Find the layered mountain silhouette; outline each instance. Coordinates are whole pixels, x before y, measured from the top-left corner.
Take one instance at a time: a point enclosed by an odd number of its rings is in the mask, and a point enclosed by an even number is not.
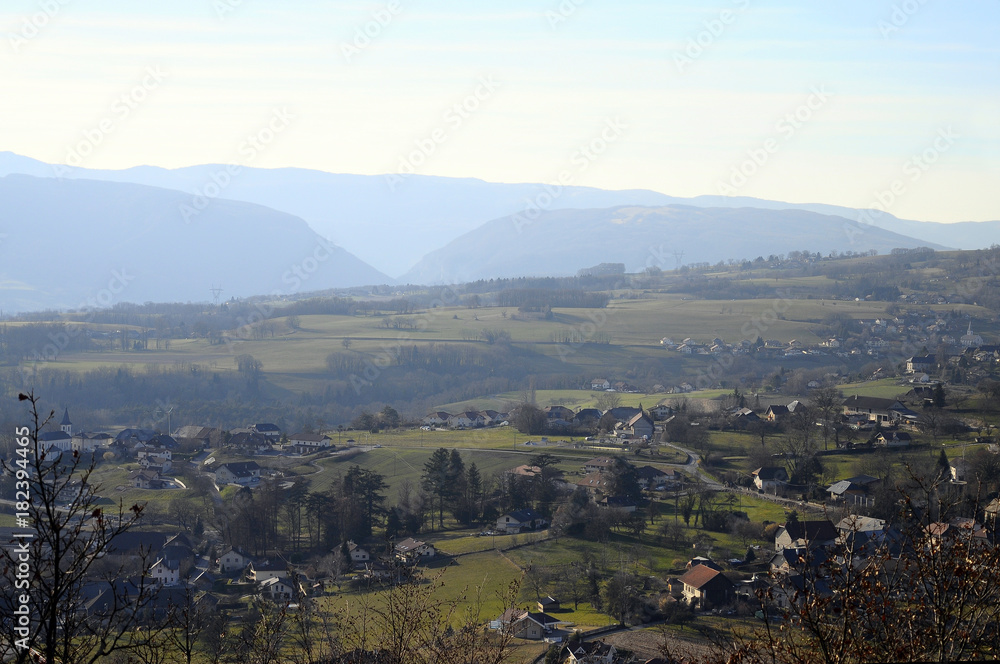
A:
[[[752,208],[704,208],[682,205],[654,207],[625,206],[590,210],[556,210],[543,212],[533,218],[523,214],[496,219],[429,254],[401,279],[410,283],[455,283],[500,277],[572,275],[581,267],[605,263],[624,263],[627,272],[638,272],[648,268],[668,270],[687,264],[733,259],[741,260],[806,250],[823,253],[862,252],[875,249],[884,254],[894,248],[942,247],[841,217],[800,210],[767,210]]]
[[[202,210],[194,208],[190,194],[137,184],[44,178],[22,175],[10,175],[0,178],[0,290],[5,311],[108,306],[124,301],[210,301],[212,286],[223,287],[223,296],[273,295],[277,299],[312,290],[391,282],[389,277],[317,234],[300,218],[262,206],[236,201],[216,200]]]
[[[648,190],[610,191],[586,187],[560,187],[537,183],[507,184],[486,182],[478,179],[412,175],[408,177],[337,174],[296,168],[267,169],[203,165],[172,169],[144,166],[121,170],[76,169],[51,165],[7,152],[0,154],[0,174],[22,173],[45,177],[82,178],[143,184],[183,191],[193,195],[251,202],[304,218],[314,230],[394,278],[406,274],[426,255],[488,222],[526,210],[600,209],[624,205],[646,206],[683,205],[707,208],[752,208],[764,210],[802,210],[847,218],[920,240],[925,243],[972,250],[1000,241],[1000,221],[948,224],[902,220],[888,214],[823,204],[796,204],[745,197],[706,196],[679,198]],[[709,258],[717,261],[746,256],[721,254]]]
[[[226,296],[335,288],[394,282],[433,283],[506,276],[574,274],[578,269],[603,262],[625,263],[629,270],[744,259],[805,249],[814,252],[880,250],[919,246],[971,249],[1000,243],[1000,221],[947,224],[902,220],[888,214],[822,204],[795,204],[744,197],[702,196],[684,199],[648,190],[610,191],[586,187],[491,183],[476,179],[413,175],[408,177],[337,174],[298,168],[266,169],[209,164],[177,169],[142,166],[121,170],[73,168],[49,164],[8,152],[0,152],[0,203],[0,232],[9,235],[0,246],[4,259],[5,296],[31,308],[78,305],[79,271],[67,282],[58,266],[85,254],[91,263],[128,255],[152,256],[163,271],[160,282],[135,287],[124,299],[207,300],[210,284],[223,283]],[[45,246],[32,246],[56,262],[36,275],[22,268],[19,244],[30,243],[19,225],[30,220],[46,225]],[[286,275],[323,237],[335,243],[337,260],[328,261],[307,279]],[[196,269],[178,268],[185,261]]]

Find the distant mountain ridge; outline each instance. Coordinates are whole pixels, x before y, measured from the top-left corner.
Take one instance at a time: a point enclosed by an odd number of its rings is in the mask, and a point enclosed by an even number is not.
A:
[[[246,202],[218,200],[187,221],[180,211],[191,204],[191,196],[182,192],[129,183],[50,179],[17,174],[0,177],[0,294],[5,312],[50,308],[105,307],[121,302],[208,301],[214,286],[223,288],[222,297],[259,295],[288,296],[307,291],[392,282],[390,278],[314,232],[302,218]]]
[[[921,240],[923,244],[966,249],[980,248],[1000,241],[1000,221],[949,224],[903,220],[888,214],[823,204],[796,204],[745,197],[704,196],[680,198],[648,190],[609,191],[587,187],[559,187],[537,183],[506,184],[486,182],[478,179],[412,175],[391,186],[386,176],[351,175],[296,168],[266,169],[242,167],[236,175],[229,175],[226,165],[203,165],[176,169],[142,166],[117,171],[80,169],[55,166],[7,152],[0,152],[0,174],[25,173],[41,177],[89,178],[99,180],[138,183],[204,195],[208,202],[225,199],[251,202],[301,217],[316,231],[392,277],[409,277],[421,258],[493,220],[534,208],[552,211],[567,209],[603,209],[625,205],[652,207],[671,205],[685,205],[702,208],[752,208],[762,210],[801,210],[853,220],[877,220],[865,228],[880,229]],[[714,260],[746,257],[723,255]],[[797,248],[821,251],[822,246]]]
[[[877,250],[883,254],[895,248],[944,247],[844,218],[802,210],[764,210],[756,208],[702,208],[685,205],[672,205],[656,207],[626,206],[588,210],[555,210],[543,212],[531,219],[521,214],[496,219],[431,253],[400,279],[408,283],[459,283],[481,279],[523,276],[572,276],[579,268],[604,262],[624,263],[627,272],[638,272],[647,268],[674,269],[685,264],[733,259],[739,260],[806,250],[820,253]]]

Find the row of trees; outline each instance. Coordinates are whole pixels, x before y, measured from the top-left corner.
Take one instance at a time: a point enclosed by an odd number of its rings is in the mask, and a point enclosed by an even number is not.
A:
[[[424,465],[418,487],[406,481],[399,488],[394,505],[388,501],[386,477],[376,471],[353,465],[322,491],[310,491],[302,478],[289,483],[266,480],[256,489],[241,488],[219,506],[211,500],[212,488],[201,476],[190,477],[190,486],[202,499],[198,513],[191,513],[189,502],[174,518],[182,517],[189,525],[202,521],[219,531],[226,543],[258,555],[275,550],[304,551],[329,551],[347,540],[360,541],[378,534],[390,539],[416,534],[429,528],[445,528],[447,514],[465,527],[494,521],[502,513],[531,506],[548,515],[554,510],[559,497],[555,482],[555,458],[547,454],[535,455],[529,460],[541,469],[534,477],[505,473],[484,477],[474,462],[467,465],[457,449],[438,448]],[[638,495],[639,489],[631,465],[623,464],[621,472],[613,474],[624,495]]]
[[[214,506],[211,502],[203,503],[209,521],[220,533],[225,543],[241,548],[252,554],[262,555],[275,550],[330,550],[348,539],[360,540],[372,536],[376,528],[382,528],[387,514],[384,475],[353,464],[342,477],[335,478],[328,490],[310,493],[304,480],[297,480],[288,485],[273,481],[265,481],[255,490],[244,488],[236,492],[220,506]],[[421,527],[422,521],[408,525]]]

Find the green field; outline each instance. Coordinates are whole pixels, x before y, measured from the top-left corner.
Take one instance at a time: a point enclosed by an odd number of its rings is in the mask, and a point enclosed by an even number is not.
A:
[[[693,392],[680,394],[664,393],[635,393],[623,392],[615,394],[621,406],[642,407],[647,409],[658,404],[685,401],[689,403],[699,403],[731,394],[731,390],[715,389],[713,390],[698,390]],[[540,407],[555,405],[562,405],[575,410],[583,408],[596,407],[598,399],[605,393],[599,391],[584,389],[560,389],[552,390],[542,389],[535,392],[535,403]],[[507,392],[492,396],[444,404],[439,407],[447,412],[461,412],[468,409],[504,409],[521,401],[524,395],[519,392]]]
[[[563,448],[554,446],[528,447],[518,444],[515,449],[492,449],[482,442],[480,447],[464,447],[462,442],[447,444],[443,436],[435,441],[429,437],[425,447],[385,445],[381,448],[343,458],[333,457],[316,461],[323,471],[309,475],[311,491],[322,491],[329,487],[334,480],[355,464],[383,475],[389,487],[388,494],[393,497],[403,484],[408,483],[414,490],[419,488],[425,464],[437,447],[458,448],[467,467],[474,462],[484,479],[529,462],[531,456],[541,453],[551,454],[557,459],[556,468],[565,474],[565,479],[571,482],[583,476],[582,467],[584,462],[594,457],[612,454],[605,450]],[[686,456],[665,448],[665,454],[653,460],[654,465],[686,462]],[[631,458],[638,463],[650,462],[650,457]],[[531,437],[519,434],[516,441],[520,442]],[[439,432],[459,435],[464,432]],[[383,439],[380,434],[374,439]]]
[[[913,387],[897,379],[888,378],[874,381],[867,381],[859,383],[848,383],[837,386],[845,396],[864,396],[884,398],[896,398],[904,394]]]
[[[527,348],[538,355],[538,373],[572,373],[613,378],[618,369],[647,359],[661,363],[666,372],[681,376],[705,366],[711,359],[681,356],[663,349],[658,341],[665,336],[678,341],[688,337],[705,343],[716,336],[730,343],[759,336],[784,342],[796,339],[807,344],[821,341],[814,329],[829,313],[845,313],[852,317],[872,318],[883,314],[887,303],[820,300],[784,300],[764,299],[735,301],[693,300],[670,296],[651,296],[645,299],[612,300],[606,309],[557,309],[550,320],[517,319],[499,307],[468,308],[454,307],[419,311],[404,317],[418,323],[411,329],[390,329],[384,325],[392,316],[300,316],[300,328],[291,330],[282,318],[274,319],[274,337],[241,340],[229,346],[225,344],[210,345],[208,339],[171,339],[169,350],[122,351],[63,353],[47,364],[47,368],[86,371],[107,366],[129,366],[136,370],[180,364],[193,364],[214,372],[236,372],[235,355],[248,353],[261,362],[269,383],[282,393],[314,391],[329,379],[325,358],[332,352],[374,359],[386,356],[399,346],[417,346],[443,343],[484,347],[478,337],[485,328],[508,331],[515,346]],[[607,335],[610,343],[577,344],[552,341],[567,332]],[[552,400],[576,406],[590,405],[597,394],[573,393],[553,396]],[[622,395],[623,403],[651,405],[668,395]],[[495,406],[520,397],[515,393],[481,397]],[[968,308],[981,317],[988,312],[979,308]],[[457,406],[473,402],[460,402],[442,405]],[[344,349],[344,339],[350,340],[350,349]]]

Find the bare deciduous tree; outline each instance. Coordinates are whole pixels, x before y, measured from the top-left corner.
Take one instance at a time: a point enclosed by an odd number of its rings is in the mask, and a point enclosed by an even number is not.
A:
[[[126,507],[121,501],[116,509],[106,510],[99,505],[99,487],[90,480],[95,460],[85,463],[80,453],[46,449],[40,433],[52,421],[54,412],[43,416],[38,398],[31,392],[18,396],[28,407],[28,425],[17,428],[17,450],[4,468],[17,479],[18,511],[26,514],[18,524],[23,533],[12,546],[0,547],[1,583],[6,589],[0,597],[6,615],[18,616],[25,610],[25,619],[5,620],[0,628],[0,649],[4,660],[24,664],[36,661],[92,664],[119,652],[138,652],[159,635],[146,619],[155,593],[146,557],[111,565],[103,558],[114,552],[113,539],[131,530],[142,516],[143,506]],[[107,573],[97,574],[102,566]]]
[[[903,508],[895,521],[899,527],[870,534],[849,533],[837,555],[804,564],[795,582],[779,573],[772,574],[770,588],[760,593],[761,609],[770,615],[779,614],[780,621],[766,620],[762,626],[734,632],[731,642],[718,644],[715,653],[691,660],[705,662],[836,664],[903,661],[948,662],[995,658],[1000,650],[1000,549],[992,544],[985,529],[969,519],[960,500],[950,501],[939,477],[925,474],[907,476],[897,495]],[[662,648],[667,657],[678,655],[667,641]]]

